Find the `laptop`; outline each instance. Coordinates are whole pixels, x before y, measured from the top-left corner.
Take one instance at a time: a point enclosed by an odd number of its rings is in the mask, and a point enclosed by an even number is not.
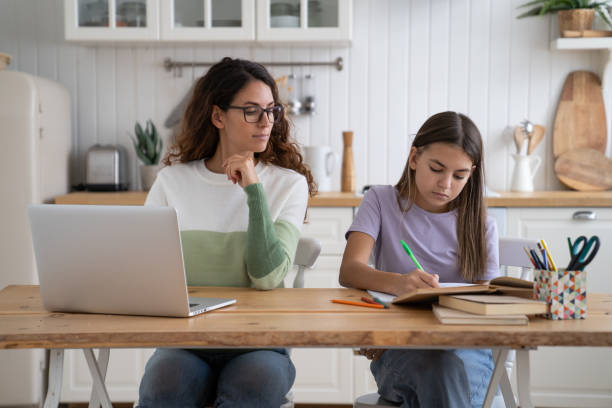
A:
[[[28,212],[43,304],[48,311],[183,317],[192,316],[236,303],[236,299],[218,298],[189,298],[176,211],[168,207],[69,205],[42,204],[28,206]]]

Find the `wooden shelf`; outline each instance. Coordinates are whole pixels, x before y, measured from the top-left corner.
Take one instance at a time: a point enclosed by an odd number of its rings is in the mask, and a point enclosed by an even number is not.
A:
[[[612,37],[598,37],[596,38],[558,38],[552,41],[551,42],[551,49],[556,50],[593,50],[612,49]]]

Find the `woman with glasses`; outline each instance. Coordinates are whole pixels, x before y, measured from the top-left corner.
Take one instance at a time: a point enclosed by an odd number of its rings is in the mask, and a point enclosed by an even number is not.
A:
[[[164,159],[165,168],[160,171],[147,197],[145,205],[175,207],[178,215],[188,284],[198,286],[236,286],[267,290],[282,286],[284,277],[291,268],[306,210],[308,195],[314,191],[313,179],[289,133],[289,124],[280,104],[276,82],[261,64],[243,60],[225,58],[212,67],[196,84],[182,121],[182,127],[176,142]],[[279,407],[294,381],[295,369],[285,349],[252,350],[158,349],[147,363],[139,392],[139,407],[201,407],[209,403],[225,407]]]

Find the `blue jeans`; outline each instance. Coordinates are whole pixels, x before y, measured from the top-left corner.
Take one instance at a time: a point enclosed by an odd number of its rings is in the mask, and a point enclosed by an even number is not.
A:
[[[284,401],[285,396],[293,384],[295,377],[295,369],[286,349],[256,350],[157,349],[146,365],[139,389],[139,407],[153,408],[158,407],[202,407],[206,404],[212,404],[216,407],[224,408],[235,407],[271,407],[278,408]]]
[[[433,407],[481,407],[487,390],[494,366],[491,350],[485,349],[429,350],[395,349],[388,349],[381,355],[379,359],[371,363],[371,369],[378,387],[378,392],[384,399],[401,404],[401,408],[416,407],[428,408]]]

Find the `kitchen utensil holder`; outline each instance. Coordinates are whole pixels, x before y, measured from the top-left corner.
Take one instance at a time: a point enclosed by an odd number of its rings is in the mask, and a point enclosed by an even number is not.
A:
[[[549,312],[545,316],[549,319],[555,320],[578,319],[585,319],[587,316],[587,304],[586,271],[574,271],[563,269],[557,271],[543,270],[536,269],[534,272],[534,278],[535,282],[533,292],[534,299],[546,301],[549,307]]]

